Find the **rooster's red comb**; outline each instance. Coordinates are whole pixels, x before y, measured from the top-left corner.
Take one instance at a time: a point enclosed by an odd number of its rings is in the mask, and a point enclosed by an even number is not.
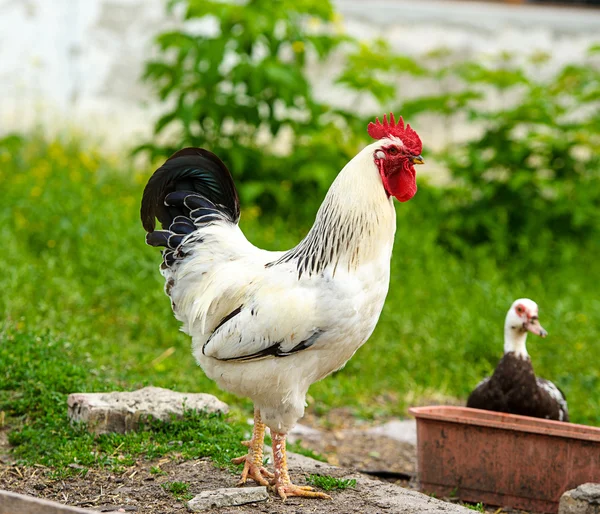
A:
[[[371,137],[375,139],[381,139],[385,137],[396,137],[400,139],[411,153],[415,155],[420,155],[422,150],[422,143],[417,133],[408,125],[404,126],[403,118],[400,116],[397,124],[392,113],[390,113],[389,123],[384,113],[382,124],[377,117],[375,123],[371,122],[368,126],[368,132]]]

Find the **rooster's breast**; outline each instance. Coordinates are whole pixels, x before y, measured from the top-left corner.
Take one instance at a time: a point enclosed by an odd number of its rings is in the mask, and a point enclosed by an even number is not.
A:
[[[334,276],[325,277],[317,298],[317,305],[321,325],[327,327],[323,340],[315,349],[320,355],[317,380],[342,367],[371,335],[379,319],[389,287],[390,266],[389,257],[362,265],[357,270],[337,269]]]

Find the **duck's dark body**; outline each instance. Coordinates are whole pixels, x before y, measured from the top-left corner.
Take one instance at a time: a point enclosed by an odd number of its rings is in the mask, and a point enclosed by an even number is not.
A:
[[[523,358],[516,356],[514,352],[509,352],[501,359],[492,376],[485,379],[478,385],[468,398],[467,407],[562,421],[569,421],[566,399],[559,388],[549,381],[536,377],[529,357]]]

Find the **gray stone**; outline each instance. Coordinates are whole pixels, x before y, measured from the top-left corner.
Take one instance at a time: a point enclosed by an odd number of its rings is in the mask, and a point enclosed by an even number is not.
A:
[[[565,492],[560,499],[559,508],[559,514],[600,514],[600,484],[596,483],[587,483],[581,485],[576,488]]]
[[[99,514],[99,511],[95,510],[83,509],[60,504],[56,502],[8,491],[0,490],[0,514],[29,514],[33,513],[40,514]]]
[[[321,431],[317,429],[304,425],[300,424],[296,424],[290,431],[288,434],[287,441],[290,443],[294,443],[300,440],[304,441],[308,441],[316,439],[318,440],[321,436]]]
[[[228,406],[212,395],[201,393],[182,393],[156,387],[147,387],[133,392],[91,393],[74,393],[68,396],[68,412],[70,419],[74,422],[86,422],[90,431],[97,434],[116,432],[121,433],[137,429],[142,421],[149,416],[165,421],[169,421],[173,418],[182,418],[184,410],[196,410],[211,413],[219,412],[228,413]]]
[[[188,502],[187,505],[190,510],[194,512],[203,512],[215,508],[241,505],[255,502],[266,501],[269,497],[266,487],[262,486],[258,487],[234,488],[224,488],[213,490],[203,491]]]
[[[416,446],[417,442],[416,420],[412,419],[393,419],[383,425],[370,428],[366,431],[369,434],[383,436],[402,442],[411,444]]]

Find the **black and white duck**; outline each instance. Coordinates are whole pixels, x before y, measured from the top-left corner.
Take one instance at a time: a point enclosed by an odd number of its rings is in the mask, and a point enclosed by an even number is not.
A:
[[[538,306],[533,300],[523,298],[514,301],[507,313],[504,330],[504,355],[497,366],[492,376],[484,379],[478,384],[468,398],[467,407],[562,421],[569,421],[566,398],[562,391],[552,382],[535,376],[534,370],[526,348],[528,331],[543,338],[548,334],[538,320]]]

